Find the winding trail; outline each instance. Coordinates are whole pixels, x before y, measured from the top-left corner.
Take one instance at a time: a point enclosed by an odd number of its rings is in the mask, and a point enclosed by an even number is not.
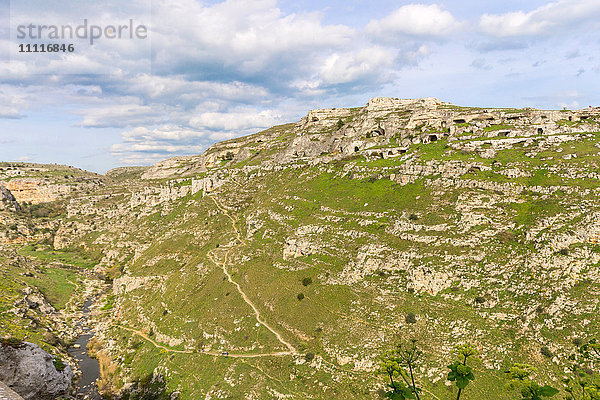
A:
[[[242,358],[254,358],[280,356],[298,355],[298,353],[294,346],[285,340],[279,332],[278,332],[264,320],[259,311],[242,289],[240,285],[234,281],[230,273],[227,268],[227,264],[232,247],[228,247],[224,253],[223,260],[220,262],[213,253],[216,249],[209,251],[208,256],[211,261],[222,269],[229,282],[234,285],[244,301],[251,307],[258,323],[274,334],[278,341],[286,347],[288,351],[248,354],[232,354],[221,352],[196,351],[188,350],[178,350],[169,348],[157,342],[142,331],[120,324],[115,324],[120,328],[130,332],[144,339],[163,351],[172,353],[189,354],[202,354],[219,357]],[[235,218],[231,216],[227,209],[220,205],[218,201],[213,197],[211,197],[217,208],[230,219],[237,239],[237,244],[246,244],[237,226],[237,222]]]
[[[184,350],[178,350],[169,348],[157,342],[142,331],[125,326],[120,324],[115,324],[120,328],[135,334],[141,337],[146,340],[152,344],[156,347],[166,352],[182,354],[203,354],[207,355],[220,357],[241,358],[254,358],[274,356],[278,356],[289,355],[289,352],[258,353],[256,354],[224,354],[221,352],[215,352]]]
[[[222,262],[218,262],[212,253],[215,250],[211,250],[208,255],[212,262],[221,267],[229,282],[233,284],[246,303],[253,309],[257,322],[262,325],[276,336],[276,338],[289,350],[286,352],[280,352],[279,355],[293,355],[298,354],[296,349],[288,342],[273,328],[263,319],[257,307],[255,306],[244,292],[239,284],[233,280],[231,275],[227,269],[227,263],[231,248],[227,248],[224,258]],[[211,197],[217,208],[221,211],[230,219],[239,244],[244,245],[245,243],[238,228],[236,219],[213,197]]]
[[[180,350],[170,349],[152,339],[148,335],[143,332],[120,324],[115,324],[120,328],[133,333],[141,337],[146,340],[152,344],[157,348],[161,349],[167,352],[177,353],[190,354],[194,351],[186,350]]]

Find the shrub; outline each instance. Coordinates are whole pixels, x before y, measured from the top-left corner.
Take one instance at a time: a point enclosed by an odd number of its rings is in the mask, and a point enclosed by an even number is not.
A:
[[[314,358],[315,356],[313,353],[309,352],[307,354],[306,352],[305,358],[306,362],[310,363]]]
[[[66,366],[62,360],[59,358],[57,357],[53,359],[53,364],[56,370],[56,371],[60,372],[64,370],[66,367]]]
[[[311,284],[312,283],[312,279],[310,277],[306,277],[302,279],[302,284],[303,286],[307,286]]]
[[[507,244],[512,241],[515,240],[516,234],[512,231],[508,230],[506,231],[500,232],[497,236],[501,243],[506,244]]]
[[[417,322],[416,316],[413,312],[409,312],[405,317],[405,322],[409,324],[413,324]]]
[[[477,296],[475,299],[475,301],[477,304],[481,304],[485,303],[486,300],[485,297],[481,296]]]
[[[569,255],[569,249],[567,248],[563,248],[559,250],[559,254],[566,256]]]
[[[581,347],[584,343],[582,339],[577,337],[578,338],[573,338],[572,341],[573,345],[578,346],[576,347]]]
[[[19,339],[12,337],[8,338],[4,338],[0,339],[0,345],[3,347],[7,347],[7,346],[15,348],[20,348],[24,347],[24,342]]]
[[[59,338],[53,333],[51,332],[45,332],[43,335],[43,340],[47,343],[53,346],[55,346],[59,344],[60,342]]]
[[[419,218],[416,214],[412,213],[409,216],[409,220],[414,221],[418,220]]]
[[[303,300],[305,296],[304,295],[303,293],[299,293],[297,296],[297,298],[299,301]]]
[[[234,157],[235,156],[233,152],[229,151],[224,155],[222,156],[222,160],[232,160]]]
[[[539,305],[536,309],[536,313],[541,314],[545,311],[545,309],[543,305]]]
[[[132,384],[129,388],[124,390],[122,397],[123,400],[166,400],[179,399],[179,394],[168,392],[165,380],[163,375],[153,373],[140,379]]]
[[[540,351],[542,355],[546,356],[544,357],[552,358],[553,356],[553,354],[549,348],[545,346],[543,346]]]

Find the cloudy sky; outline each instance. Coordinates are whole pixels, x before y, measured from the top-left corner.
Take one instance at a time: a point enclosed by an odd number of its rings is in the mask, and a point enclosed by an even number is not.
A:
[[[0,136],[0,160],[65,163],[98,172],[125,165],[147,165],[172,156],[198,154],[216,141],[252,133],[275,124],[297,121],[310,109],[364,105],[372,96],[388,96],[404,98],[434,97],[460,105],[553,108],[577,108],[600,104],[600,0],[520,1],[512,0],[421,2],[382,0],[232,0],[226,1],[174,0],[91,1],[21,0],[0,0]],[[91,46],[88,40],[17,38],[18,25],[81,25],[85,19],[101,28],[131,22],[149,27],[148,38],[99,39]],[[46,54],[18,54],[18,45],[30,43],[74,43],[74,53]]]

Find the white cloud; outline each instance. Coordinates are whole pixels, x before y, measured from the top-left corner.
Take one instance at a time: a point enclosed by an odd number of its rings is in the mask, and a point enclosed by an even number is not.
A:
[[[0,90],[0,118],[7,118],[11,119],[23,117],[22,111],[28,107],[27,96],[22,93],[19,93],[19,89],[8,86],[3,86]]]
[[[139,126],[127,131],[121,133],[122,143],[113,144],[110,148],[110,153],[114,156],[118,158],[120,162],[128,165],[135,164],[151,164],[170,157],[178,155],[188,155],[199,154],[207,148],[210,141],[208,132],[196,130],[176,125],[162,125],[154,128],[150,128],[143,126]]]
[[[207,147],[200,145],[189,145],[185,144],[181,145],[159,143],[147,142],[142,142],[140,143],[128,144],[126,145],[121,143],[112,145],[111,150],[114,154],[134,152],[148,152],[163,153],[163,158],[165,153],[168,154],[176,153],[195,154],[199,153]]]
[[[582,23],[588,21],[598,21],[600,14],[600,3],[596,0],[560,0],[547,4],[529,12],[518,11],[501,14],[484,14],[480,19],[479,24],[480,30],[491,36],[502,38],[514,36],[532,36],[556,34],[566,29],[575,28]]]
[[[321,23],[322,16],[316,13],[291,14],[286,15],[276,6],[277,0],[230,0],[210,6],[205,6],[192,0],[172,0],[158,3],[158,12],[161,16],[161,20],[153,25],[153,46],[159,49],[156,59],[156,65],[171,65],[174,58],[178,61],[185,60],[193,60],[218,64],[245,74],[253,74],[269,68],[273,63],[279,64],[283,63],[294,69],[299,68],[298,58],[302,55],[312,57],[320,50],[349,43],[356,33],[352,28],[344,25],[325,25]]]
[[[326,59],[319,72],[324,84],[341,84],[358,81],[366,78],[371,81],[376,82],[382,79],[388,74],[388,70],[394,65],[394,56],[390,50],[380,47],[372,47],[353,52],[339,53],[336,52]]]
[[[429,46],[423,44],[414,49],[405,49],[399,54],[398,60],[403,64],[412,66],[417,65],[420,61],[426,57],[431,54],[431,50]]]
[[[207,81],[191,81],[180,75],[166,76],[157,76],[146,74],[138,74],[127,81],[129,91],[150,99],[154,99],[169,100],[173,99],[199,102],[207,98],[214,98],[241,101],[246,100],[255,100],[264,98],[268,96],[268,91],[264,88],[251,84],[235,81],[226,83]]]
[[[442,9],[437,5],[410,4],[401,7],[382,19],[378,20],[373,20],[367,25],[365,29],[367,33],[380,37],[388,36],[391,40],[400,35],[404,35],[428,37],[442,37],[455,32],[461,28],[462,24],[454,18],[450,12]]]
[[[265,110],[259,112],[255,110],[244,110],[246,111],[222,112],[209,112],[201,114],[200,116],[191,118],[189,122],[190,126],[198,128],[232,131],[233,130],[244,130],[251,129],[266,128],[281,122],[282,115],[272,110]]]
[[[181,141],[199,138],[206,136],[206,132],[203,132],[174,125],[165,125],[152,129],[145,127],[137,127],[131,130],[123,132],[121,135],[122,139],[126,142],[147,141],[154,141],[158,140],[171,141]]]
[[[88,127],[117,127],[147,124],[151,125],[162,121],[166,116],[166,106],[158,104],[156,105],[143,105],[132,103],[126,103],[124,104],[110,105],[98,108],[92,108],[84,111],[84,117],[81,126]]]

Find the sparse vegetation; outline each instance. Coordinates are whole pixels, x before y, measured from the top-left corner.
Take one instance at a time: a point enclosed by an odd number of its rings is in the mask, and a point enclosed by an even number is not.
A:
[[[480,110],[483,120],[464,115],[444,116],[442,121],[427,121],[414,130],[406,128],[412,112],[395,109],[388,122],[383,115],[371,120],[361,107],[351,118],[335,115],[306,133],[293,124],[270,129],[251,138],[237,138],[215,147],[216,164],[200,168],[195,157],[174,161],[177,175],[162,169],[159,179],[139,179],[150,168],[112,173],[107,186],[73,193],[68,214],[31,206],[2,223],[13,246],[0,263],[0,334],[33,341],[59,355],[62,344],[47,335],[47,317],[23,298],[29,286],[67,314],[80,308],[84,282],[100,271],[115,290],[100,297],[98,319],[119,318],[96,335],[111,345],[95,353],[102,364],[104,390],[122,388],[125,382],[136,382],[129,399],[180,392],[182,399],[214,397],[241,398],[252,392],[272,397],[376,399],[382,378],[368,372],[369,363],[383,352],[397,336],[420,338],[391,351],[382,367],[389,397],[426,400],[535,399],[570,396],[570,400],[590,400],[597,387],[597,360],[583,357],[594,349],[590,336],[600,328],[596,300],[600,294],[593,261],[600,250],[593,216],[598,213],[596,171],[600,134],[576,132],[583,124],[572,124],[562,131],[548,120],[539,136],[520,116],[535,111]],[[480,356],[448,350],[467,339],[475,341]],[[337,131],[357,132],[358,146],[340,135],[341,145],[327,149]],[[51,179],[77,179],[76,173],[44,171]],[[159,379],[164,390],[143,394],[141,387]],[[206,178],[206,190],[191,193],[192,181]],[[484,133],[496,130],[512,130],[508,141]],[[441,105],[437,109],[450,113],[475,110]],[[574,344],[581,349],[568,361],[565,356]],[[226,263],[230,277],[220,267]]]
[[[53,364],[56,370],[56,371],[60,372],[64,370],[66,368],[66,364],[58,357],[54,357],[56,358],[53,358]]]

